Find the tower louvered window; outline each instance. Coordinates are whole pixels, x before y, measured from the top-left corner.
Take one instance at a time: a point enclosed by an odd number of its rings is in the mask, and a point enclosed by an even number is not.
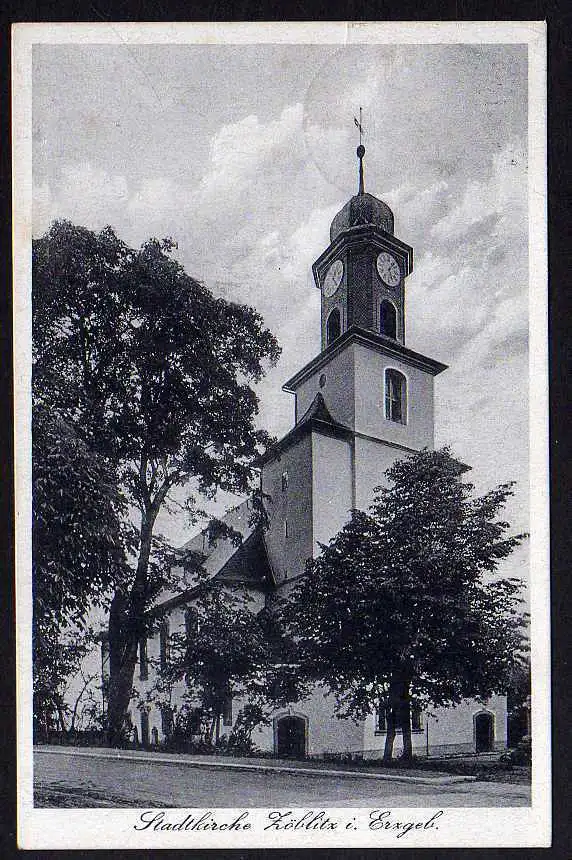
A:
[[[341,335],[341,320],[339,308],[334,308],[329,315],[327,322],[327,345],[331,344],[335,340]]]
[[[395,307],[392,302],[385,300],[381,302],[380,311],[380,333],[395,340],[397,336],[397,315]]]

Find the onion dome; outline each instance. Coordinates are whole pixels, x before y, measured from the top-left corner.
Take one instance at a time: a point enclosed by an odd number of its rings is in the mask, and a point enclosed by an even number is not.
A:
[[[361,226],[370,226],[377,227],[386,232],[393,234],[394,226],[394,217],[392,211],[383,201],[364,191],[363,166],[363,158],[366,148],[360,145],[357,150],[359,161],[359,187],[358,194],[352,197],[335,216],[330,227],[330,241],[332,242],[342,233],[354,227]]]

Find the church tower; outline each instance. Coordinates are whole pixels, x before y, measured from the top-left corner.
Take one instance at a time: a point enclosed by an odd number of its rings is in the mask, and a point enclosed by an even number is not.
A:
[[[364,146],[357,148],[359,164],[358,191],[332,220],[329,244],[313,265],[314,282],[321,293],[321,351],[282,387],[295,396],[295,427],[261,458],[261,486],[266,495],[270,525],[265,537],[270,564],[279,587],[303,573],[305,560],[319,552],[319,543],[327,543],[347,521],[352,508],[368,509],[377,486],[384,482],[384,473],[395,460],[434,444],[433,378],[447,367],[406,347],[405,334],[405,282],[413,267],[413,249],[394,235],[394,216],[388,205],[364,190]]]
[[[361,144],[357,151],[359,162],[359,190],[335,217],[330,228],[330,244],[313,265],[313,272],[316,285],[321,291],[322,350],[351,327],[356,326],[379,333],[405,344],[405,278],[411,273],[413,266],[413,249],[394,236],[394,217],[389,207],[371,194],[365,193],[363,161],[365,149]]]

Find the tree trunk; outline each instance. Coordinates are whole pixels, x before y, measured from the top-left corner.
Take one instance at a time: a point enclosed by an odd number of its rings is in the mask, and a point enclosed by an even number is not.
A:
[[[390,683],[388,698],[387,723],[387,731],[383,759],[386,763],[392,759],[394,743],[397,727],[401,727],[403,734],[403,758],[409,761],[412,757],[411,721],[409,690],[410,682],[399,673],[393,673]]]
[[[97,676],[91,675],[84,683],[77,697],[73,708],[69,731],[71,735],[75,732],[75,728],[78,711],[80,703],[86,690],[88,686],[91,682]]]
[[[108,742],[110,746],[118,746],[122,744],[126,716],[131,698],[139,641],[146,632],[145,616],[147,579],[155,515],[142,518],[140,551],[135,579],[129,595],[119,591],[115,594],[110,607],[109,626],[109,664],[110,672],[109,683],[107,724]]]
[[[410,761],[413,756],[412,745],[411,722],[410,682],[409,680],[403,680],[401,687],[401,721],[403,736],[403,759]]]
[[[132,693],[133,681],[137,655],[137,639],[135,643],[125,641],[123,651],[123,660],[119,669],[112,677],[110,674],[109,689],[109,697],[107,717],[108,741],[110,746],[120,746],[124,740],[125,721]]]
[[[62,704],[58,701],[56,701],[55,704],[60,730],[64,735],[67,734],[67,730],[64,716]]]
[[[393,747],[396,733],[395,724],[395,716],[393,708],[388,707],[386,715],[387,730],[386,735],[383,759],[384,762],[388,762],[392,760],[393,752]]]

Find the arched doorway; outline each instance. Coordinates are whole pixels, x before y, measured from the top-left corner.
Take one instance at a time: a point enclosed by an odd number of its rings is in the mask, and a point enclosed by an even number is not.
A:
[[[489,713],[480,713],[475,716],[475,748],[477,753],[492,751],[494,747],[494,726],[493,715]]]
[[[306,753],[306,722],[304,718],[292,715],[288,715],[278,719],[276,727],[276,751],[278,756],[284,758],[303,758]]]
[[[147,711],[141,711],[140,715],[141,733],[141,742],[144,747],[149,747],[149,716]]]

